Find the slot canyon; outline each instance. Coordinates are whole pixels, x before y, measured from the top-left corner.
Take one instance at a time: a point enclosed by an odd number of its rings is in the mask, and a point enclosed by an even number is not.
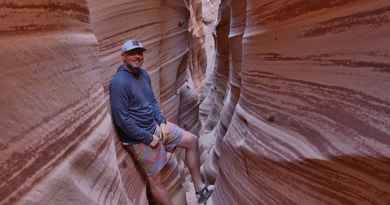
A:
[[[0,126],[2,134],[0,140],[0,205],[142,205],[155,204],[150,196],[144,176],[133,159],[121,145],[113,126],[109,102],[109,82],[121,63],[120,48],[127,39],[141,40],[146,47],[144,67],[151,76],[154,92],[167,119],[199,136],[202,177],[216,188],[207,205],[390,205],[390,1],[386,0],[113,0],[0,0]],[[173,199],[175,205],[197,205],[188,171],[183,162],[183,152],[179,150],[172,155],[162,172],[163,181]]]

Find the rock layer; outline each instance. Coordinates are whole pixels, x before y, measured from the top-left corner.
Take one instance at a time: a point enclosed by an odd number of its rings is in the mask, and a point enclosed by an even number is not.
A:
[[[188,9],[197,7],[182,0],[172,1],[84,1],[44,0],[36,1],[24,0],[19,2],[3,1],[0,5],[0,69],[0,106],[1,112],[0,127],[4,133],[0,140],[0,204],[147,204],[146,193],[146,186],[141,173],[117,140],[114,132],[108,107],[108,95],[107,88],[111,77],[120,63],[119,47],[127,38],[138,38],[144,42],[148,50],[146,54],[146,68],[151,75],[156,95],[162,103],[162,108],[169,120],[176,122],[179,118],[190,123],[197,121],[197,113],[179,113],[181,104],[195,110],[197,104],[193,94],[196,86],[192,86],[188,89],[179,90],[186,82],[200,82],[203,77],[202,69],[195,66],[202,64],[202,44],[199,43],[197,53],[193,58],[189,50],[190,35],[188,25],[190,14]],[[185,195],[181,187],[182,167],[173,156],[172,160],[164,171],[166,183],[177,204],[185,204]],[[202,39],[200,29],[194,42]]]
[[[1,139],[1,166],[0,204],[146,204],[145,186],[133,163],[123,151],[118,149],[107,108],[107,96],[103,88],[103,67],[98,63],[97,48],[98,43],[88,23],[89,13],[86,1],[19,1],[17,2],[0,4],[2,14],[0,27],[1,33],[0,44],[3,49],[0,55],[1,63],[1,129],[4,133]]]
[[[282,1],[248,0],[232,2],[232,4],[246,3],[246,25],[242,48],[241,93],[226,135],[216,142],[222,153],[217,163],[219,174],[216,182],[217,190],[213,197],[213,204],[389,204],[390,176],[390,96],[386,88],[390,87],[388,35],[390,31],[389,26],[390,10],[388,1],[335,1]]]

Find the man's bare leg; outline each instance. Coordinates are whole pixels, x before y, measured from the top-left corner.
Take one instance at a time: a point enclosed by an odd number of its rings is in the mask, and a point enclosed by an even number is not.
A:
[[[164,205],[171,205],[173,204],[168,192],[162,183],[161,177],[160,174],[155,175],[157,176],[150,176],[148,177],[150,188],[152,190],[150,190],[153,196],[157,201],[159,204]]]
[[[186,149],[185,158],[185,163],[189,169],[192,179],[194,183],[195,189],[197,192],[201,190],[204,186],[204,184],[201,177],[200,170],[200,155],[199,150],[198,141],[197,137],[189,132],[186,131],[183,135],[182,139],[179,145],[178,146]]]

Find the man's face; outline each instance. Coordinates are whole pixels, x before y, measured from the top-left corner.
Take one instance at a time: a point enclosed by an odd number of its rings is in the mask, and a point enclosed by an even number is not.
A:
[[[143,64],[144,60],[144,56],[143,54],[144,50],[142,49],[134,49],[129,51],[128,51],[122,54],[122,58],[123,60],[126,64],[130,65],[135,68],[140,68]]]

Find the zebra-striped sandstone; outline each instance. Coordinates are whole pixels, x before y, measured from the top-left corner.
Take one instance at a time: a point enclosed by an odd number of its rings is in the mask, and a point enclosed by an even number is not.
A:
[[[181,124],[196,131],[197,113],[196,109],[197,101],[194,89],[200,86],[203,76],[201,66],[204,62],[202,54],[202,29],[197,27],[199,2],[188,2],[180,0],[164,1],[147,0],[143,1],[129,1],[119,0],[109,1],[21,0],[23,1],[0,1],[0,68],[0,105],[1,113],[0,126],[3,134],[0,140],[0,204],[128,204],[147,204],[146,187],[142,176],[129,156],[121,147],[115,135],[109,112],[107,88],[111,77],[120,63],[120,46],[127,38],[137,38],[143,41],[147,48],[145,66],[151,76],[156,95],[162,103],[162,107],[169,120],[176,122],[181,118]],[[181,165],[173,156],[171,162],[164,172],[165,180],[177,205],[185,203],[185,194],[181,184],[183,178]],[[190,41],[195,49],[189,49]],[[183,104],[187,108],[179,108]]]
[[[22,0],[17,2],[7,1],[0,2],[0,89],[1,129],[4,133],[0,139],[0,204],[147,204],[145,183],[132,160],[119,144],[113,131],[107,103],[107,85],[120,62],[119,47],[126,38],[140,38],[148,47],[146,67],[151,76],[156,93],[168,118],[195,132],[199,127],[197,118],[198,92],[202,92],[200,111],[203,138],[216,137],[211,141],[216,147],[203,147],[210,155],[203,168],[210,181],[215,180],[217,189],[211,200],[214,204],[308,204],[390,204],[390,98],[388,90],[390,82],[389,42],[390,4],[385,0],[339,0],[321,1],[283,0],[240,0],[222,1],[220,8],[221,17],[216,32],[217,53],[215,69],[208,70],[208,86],[202,86],[205,63],[202,28],[198,25],[200,1],[156,0],[134,1],[119,0],[107,1]],[[164,173],[167,185],[177,204],[186,203],[181,185],[181,162],[172,158]],[[214,20],[205,16],[204,24]],[[206,0],[210,6],[218,4]]]
[[[316,1],[286,0],[256,0],[236,1],[225,1],[231,9],[230,31],[224,30],[224,42],[219,45],[224,47],[229,43],[232,61],[230,65],[231,73],[239,72],[238,78],[231,74],[229,89],[218,91],[226,94],[223,101],[215,102],[216,105],[226,103],[220,116],[229,116],[229,112],[233,114],[232,120],[225,123],[223,117],[214,123],[210,132],[225,133],[217,139],[213,154],[215,158],[213,167],[217,170],[216,179],[216,192],[213,196],[214,204],[276,205],[293,204],[305,205],[314,204],[377,204],[386,205],[390,203],[390,95],[388,90],[390,86],[390,42],[388,38],[390,31],[390,1],[344,0]],[[232,91],[240,87],[238,99],[232,98]],[[224,12],[226,6],[220,6],[220,13]],[[216,75],[221,71],[216,69]]]

